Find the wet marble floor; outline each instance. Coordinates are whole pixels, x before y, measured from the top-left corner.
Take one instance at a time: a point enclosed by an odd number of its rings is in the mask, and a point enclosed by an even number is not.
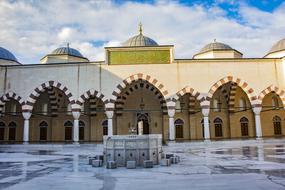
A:
[[[167,167],[163,167],[157,166],[151,169],[142,169],[144,168],[132,169],[119,168],[112,170],[108,170],[104,168],[92,168],[88,163],[87,156],[102,152],[102,144],[87,144],[78,146],[66,145],[0,145],[0,189],[20,189],[55,190],[68,189],[85,190],[90,189],[94,190],[99,189],[163,189],[187,189],[218,190],[240,189],[245,190],[264,189],[268,190],[285,189],[285,139],[267,139],[262,141],[250,140],[236,140],[232,141],[202,142],[172,143],[164,147],[164,152],[173,152],[181,156],[181,163]]]

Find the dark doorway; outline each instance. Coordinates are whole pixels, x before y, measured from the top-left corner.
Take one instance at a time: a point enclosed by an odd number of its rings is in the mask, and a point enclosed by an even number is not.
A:
[[[183,138],[183,127],[184,123],[183,120],[179,119],[178,118],[175,122],[175,126],[176,132],[175,130],[176,134],[175,132],[176,135],[176,138]]]
[[[71,121],[67,121],[67,123],[66,121],[64,125],[65,129],[65,140],[67,141],[71,141],[72,139],[72,129],[73,123]]]
[[[1,141],[5,139],[4,138],[5,129],[6,128],[2,127],[0,129],[0,139]]]
[[[85,123],[84,122],[80,120],[79,123],[79,140],[82,141],[84,140],[84,133]]]
[[[65,127],[65,140],[67,141],[71,141],[72,139],[72,127]]]
[[[11,122],[11,124],[10,122],[8,126],[9,128],[9,141],[15,141],[16,139],[16,123],[15,122]]]
[[[9,130],[9,139],[10,141],[14,141],[16,136],[16,128],[12,127],[10,127]]]
[[[46,141],[47,139],[47,130],[48,124],[44,121],[42,122],[41,122],[39,126],[40,128],[40,141]]]
[[[148,115],[147,113],[145,114],[138,114],[137,117],[137,135],[138,133],[139,128],[138,130],[138,128],[139,122],[143,122],[143,134],[147,134],[151,133],[149,131],[149,124]]]
[[[277,116],[276,115],[273,119],[274,133],[274,135],[281,135],[282,134],[281,123],[281,118]]]
[[[46,141],[47,139],[47,127],[40,127],[40,141]]]
[[[240,119],[241,131],[241,136],[248,136],[248,124],[249,122],[247,118],[243,117]]]

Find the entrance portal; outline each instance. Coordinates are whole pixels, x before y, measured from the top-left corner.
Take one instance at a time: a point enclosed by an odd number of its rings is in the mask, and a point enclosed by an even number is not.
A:
[[[137,114],[137,134],[139,134],[139,126],[142,126],[142,134],[147,134],[151,133],[149,131],[149,123],[148,114],[146,113],[144,114]]]

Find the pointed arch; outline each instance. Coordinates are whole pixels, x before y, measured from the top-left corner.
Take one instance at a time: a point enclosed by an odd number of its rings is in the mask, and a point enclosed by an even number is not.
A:
[[[127,96],[134,90],[138,88],[145,88],[153,92],[154,94],[158,99],[161,105],[162,111],[165,114],[167,114],[166,98],[169,92],[165,89],[164,85],[154,78],[149,75],[138,73],[139,74],[132,75],[127,78],[120,83],[113,92],[112,94],[112,98],[110,99],[108,103],[110,103],[114,105],[116,104],[117,115],[121,115],[121,111],[125,102]],[[141,86],[141,84],[137,85],[136,84],[134,88],[130,87],[131,85],[140,81],[147,83]],[[123,90],[127,90],[126,95],[122,95]]]
[[[190,94],[189,99],[189,111],[193,113],[195,113],[195,102],[197,99],[201,107],[201,100],[202,102],[204,98],[205,97],[201,95],[200,92],[197,91],[189,86],[187,86],[178,91],[175,95],[171,97],[168,101],[172,101],[176,102],[179,101],[180,98],[187,94]]]
[[[271,85],[265,89],[259,94],[258,98],[262,104],[262,102],[264,97],[268,94],[272,92],[276,93],[280,98],[282,102],[283,105],[281,106],[284,107],[285,103],[285,91],[273,85]]]
[[[192,88],[188,86],[187,86],[183,88],[177,92],[175,96],[173,96],[172,100],[174,101],[178,101],[179,99],[179,98],[188,93],[189,94],[190,94],[196,98],[198,98],[196,99],[200,102],[202,99],[203,101],[203,97],[199,92]]]
[[[48,127],[48,123],[45,121],[41,121],[39,125],[39,127]]]
[[[10,100],[8,99],[12,99],[16,101],[22,106],[24,105],[24,101],[21,96],[18,96],[15,92],[11,91],[9,92],[8,92],[2,96],[0,98],[0,113],[2,113],[4,105],[6,104],[4,103]]]
[[[78,105],[82,106],[86,100],[93,96],[94,97],[98,98],[98,99],[102,100],[102,101],[104,104],[104,106],[107,102],[108,104],[108,99],[103,94],[96,90],[92,89],[90,89],[80,96],[76,102]]]
[[[115,90],[114,90],[112,94],[112,98],[110,100],[111,103],[115,103],[115,102],[120,95],[120,94],[122,91],[124,89],[133,82],[140,80],[146,81],[152,85],[157,88],[164,98],[165,100],[168,94],[168,91],[163,84],[159,82],[156,78],[154,78],[149,75],[141,73],[140,73],[129,76],[125,79],[118,85],[117,86]]]
[[[248,83],[239,78],[236,78],[232,76],[228,76],[219,80],[219,81],[212,85],[212,86],[209,91],[206,99],[208,102],[209,105],[210,103],[210,101],[217,89],[223,85],[229,82],[237,83],[235,84],[240,87],[247,95],[252,105],[253,106],[260,105],[260,103],[256,95],[255,94],[254,90],[248,84]]]
[[[58,89],[62,91],[67,97],[73,109],[78,108],[72,94],[66,86],[59,82],[55,81],[49,81],[44,83],[43,83],[33,90],[33,91],[29,96],[26,102],[24,106],[23,104],[22,110],[27,111],[32,111],[35,103],[37,99],[40,95],[40,93],[45,91],[49,88],[53,87]]]

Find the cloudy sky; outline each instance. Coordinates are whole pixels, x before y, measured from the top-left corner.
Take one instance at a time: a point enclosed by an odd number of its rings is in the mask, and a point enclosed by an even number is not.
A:
[[[175,58],[190,58],[205,45],[215,39],[219,42],[223,42],[244,53],[244,57],[263,57],[272,45],[285,36],[285,0],[279,0],[203,0],[189,1],[183,0],[177,1],[143,0],[130,1],[116,0],[112,1],[94,0],[18,0],[0,0],[0,46],[12,51],[21,63],[26,64],[39,63],[39,59],[59,46],[65,46],[68,41],[71,47],[76,48],[85,56],[92,61],[104,60],[104,46],[117,46],[132,36],[138,34],[138,23],[142,22],[144,35],[152,38],[160,44],[165,45],[171,44],[175,45]]]

